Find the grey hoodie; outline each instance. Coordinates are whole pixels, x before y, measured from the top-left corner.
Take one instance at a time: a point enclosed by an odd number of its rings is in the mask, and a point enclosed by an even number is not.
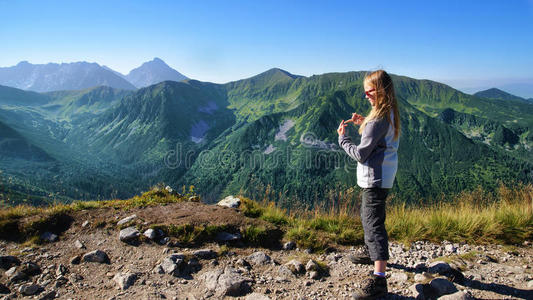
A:
[[[397,151],[400,139],[394,140],[394,127],[384,118],[369,121],[366,125],[361,136],[361,141],[359,145],[355,145],[347,135],[339,135],[338,140],[339,144],[349,156],[357,161],[357,184],[362,188],[380,187],[381,188],[392,188],[397,170],[398,160]],[[391,111],[391,121],[393,125],[393,114]]]

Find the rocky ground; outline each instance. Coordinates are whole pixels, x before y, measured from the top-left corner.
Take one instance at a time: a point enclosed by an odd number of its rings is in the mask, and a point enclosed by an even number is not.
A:
[[[349,299],[355,288],[372,269],[369,265],[354,264],[351,260],[363,247],[339,247],[324,253],[312,253],[304,249],[298,249],[289,241],[280,249],[248,248],[238,243],[239,237],[230,233],[220,236],[221,240],[237,240],[237,244],[207,243],[198,248],[184,248],[154,229],[139,233],[134,225],[166,222],[187,219],[194,219],[192,215],[202,215],[207,219],[211,218],[196,210],[215,211],[216,215],[227,214],[230,219],[239,213],[231,208],[222,208],[198,204],[192,210],[190,204],[164,207],[166,212],[141,209],[135,211],[91,210],[78,212],[68,229],[57,236],[51,233],[41,236],[49,242],[33,246],[0,240],[0,295],[5,299],[29,298],[34,299]],[[475,246],[464,244],[416,242],[408,247],[392,242],[390,246],[391,259],[387,269],[389,299],[415,298],[424,299],[533,299],[533,249],[530,241],[515,247],[492,245]],[[101,226],[102,218],[114,221],[112,226]]]

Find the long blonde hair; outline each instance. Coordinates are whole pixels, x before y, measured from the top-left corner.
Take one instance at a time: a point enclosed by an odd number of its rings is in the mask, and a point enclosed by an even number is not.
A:
[[[372,109],[359,128],[359,133],[362,134],[365,127],[368,122],[375,119],[386,118],[390,125],[394,125],[394,139],[397,140],[400,133],[400,120],[398,107],[393,84],[391,77],[383,70],[377,70],[366,75],[364,79],[364,84],[371,87],[376,90],[375,104]],[[390,116],[391,109],[393,111],[394,117],[394,124],[392,124]]]

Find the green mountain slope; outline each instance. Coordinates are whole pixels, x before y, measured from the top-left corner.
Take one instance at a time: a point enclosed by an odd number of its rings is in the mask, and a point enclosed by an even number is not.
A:
[[[26,141],[48,155],[52,159],[39,165],[26,158],[15,161],[3,160],[0,167],[22,187],[34,186],[40,190],[34,194],[59,193],[64,201],[76,199],[127,197],[161,181],[176,187],[193,184],[206,201],[214,201],[225,195],[239,193],[258,199],[268,196],[286,207],[322,205],[335,205],[342,199],[357,202],[355,163],[338,147],[336,129],[340,120],[349,118],[352,112],[365,114],[371,109],[361,85],[366,72],[331,73],[307,77],[297,76],[279,69],[272,69],[253,77],[225,84],[216,84],[191,80],[180,82],[167,81],[131,92],[102,87],[79,91],[43,93],[45,100],[34,105],[3,105],[0,111],[0,121],[18,133]],[[402,113],[402,133],[399,152],[400,166],[393,191],[398,201],[417,201],[421,197],[437,198],[480,186],[492,190],[501,179],[506,182],[533,181],[531,145],[533,106],[522,101],[490,99],[467,95],[441,83],[393,75]],[[348,130],[356,143],[358,138],[354,127]]]
[[[133,91],[116,89],[105,86],[101,86],[83,90],[75,91],[58,91],[50,92],[43,94],[50,98],[50,101],[40,107],[44,113],[60,120],[65,120],[69,121],[73,119],[88,117],[92,117],[95,115],[103,112],[115,105],[125,96],[131,93]]]
[[[480,91],[473,94],[474,96],[482,98],[494,99],[509,100],[514,100],[523,101],[527,99],[525,99],[511,94],[496,88],[493,88],[481,91]]]
[[[286,206],[319,204],[338,201],[338,192],[348,190],[355,186],[355,164],[338,148],[336,129],[340,120],[348,118],[354,111],[366,113],[370,108],[367,101],[362,96],[362,73],[326,74],[298,80],[303,81],[286,85],[299,87],[294,100],[302,104],[291,110],[265,115],[244,125],[229,130],[214,141],[208,152],[198,160],[179,182],[192,183],[209,202],[228,194],[242,193],[257,198],[262,198],[266,193]],[[441,193],[447,194],[481,185],[493,189],[499,180],[527,180],[531,165],[493,150],[485,144],[474,142],[450,126],[421,112],[402,99],[402,135],[399,154],[400,162],[397,183],[392,191],[403,201],[415,200],[422,196],[438,197]],[[270,103],[272,99],[259,97],[254,101]],[[357,134],[352,130],[353,138],[357,141]],[[275,99],[285,99],[280,95]]]
[[[36,106],[45,104],[51,100],[45,95],[34,92],[25,91],[15,88],[0,85],[0,105],[7,105],[30,106]]]

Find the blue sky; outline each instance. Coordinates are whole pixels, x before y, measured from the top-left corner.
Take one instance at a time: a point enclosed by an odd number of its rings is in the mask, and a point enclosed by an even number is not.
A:
[[[200,80],[222,83],[252,76],[273,67],[278,67],[295,74],[306,75],[383,68],[392,73],[423,79],[438,80],[459,88],[475,88],[482,85],[530,84],[533,95],[533,0],[485,1],[383,1],[377,4],[372,1],[97,1],[16,1],[0,0],[0,67],[11,66],[23,60],[33,63],[86,61],[99,63],[124,73],[155,57],[159,57],[186,76]]]

